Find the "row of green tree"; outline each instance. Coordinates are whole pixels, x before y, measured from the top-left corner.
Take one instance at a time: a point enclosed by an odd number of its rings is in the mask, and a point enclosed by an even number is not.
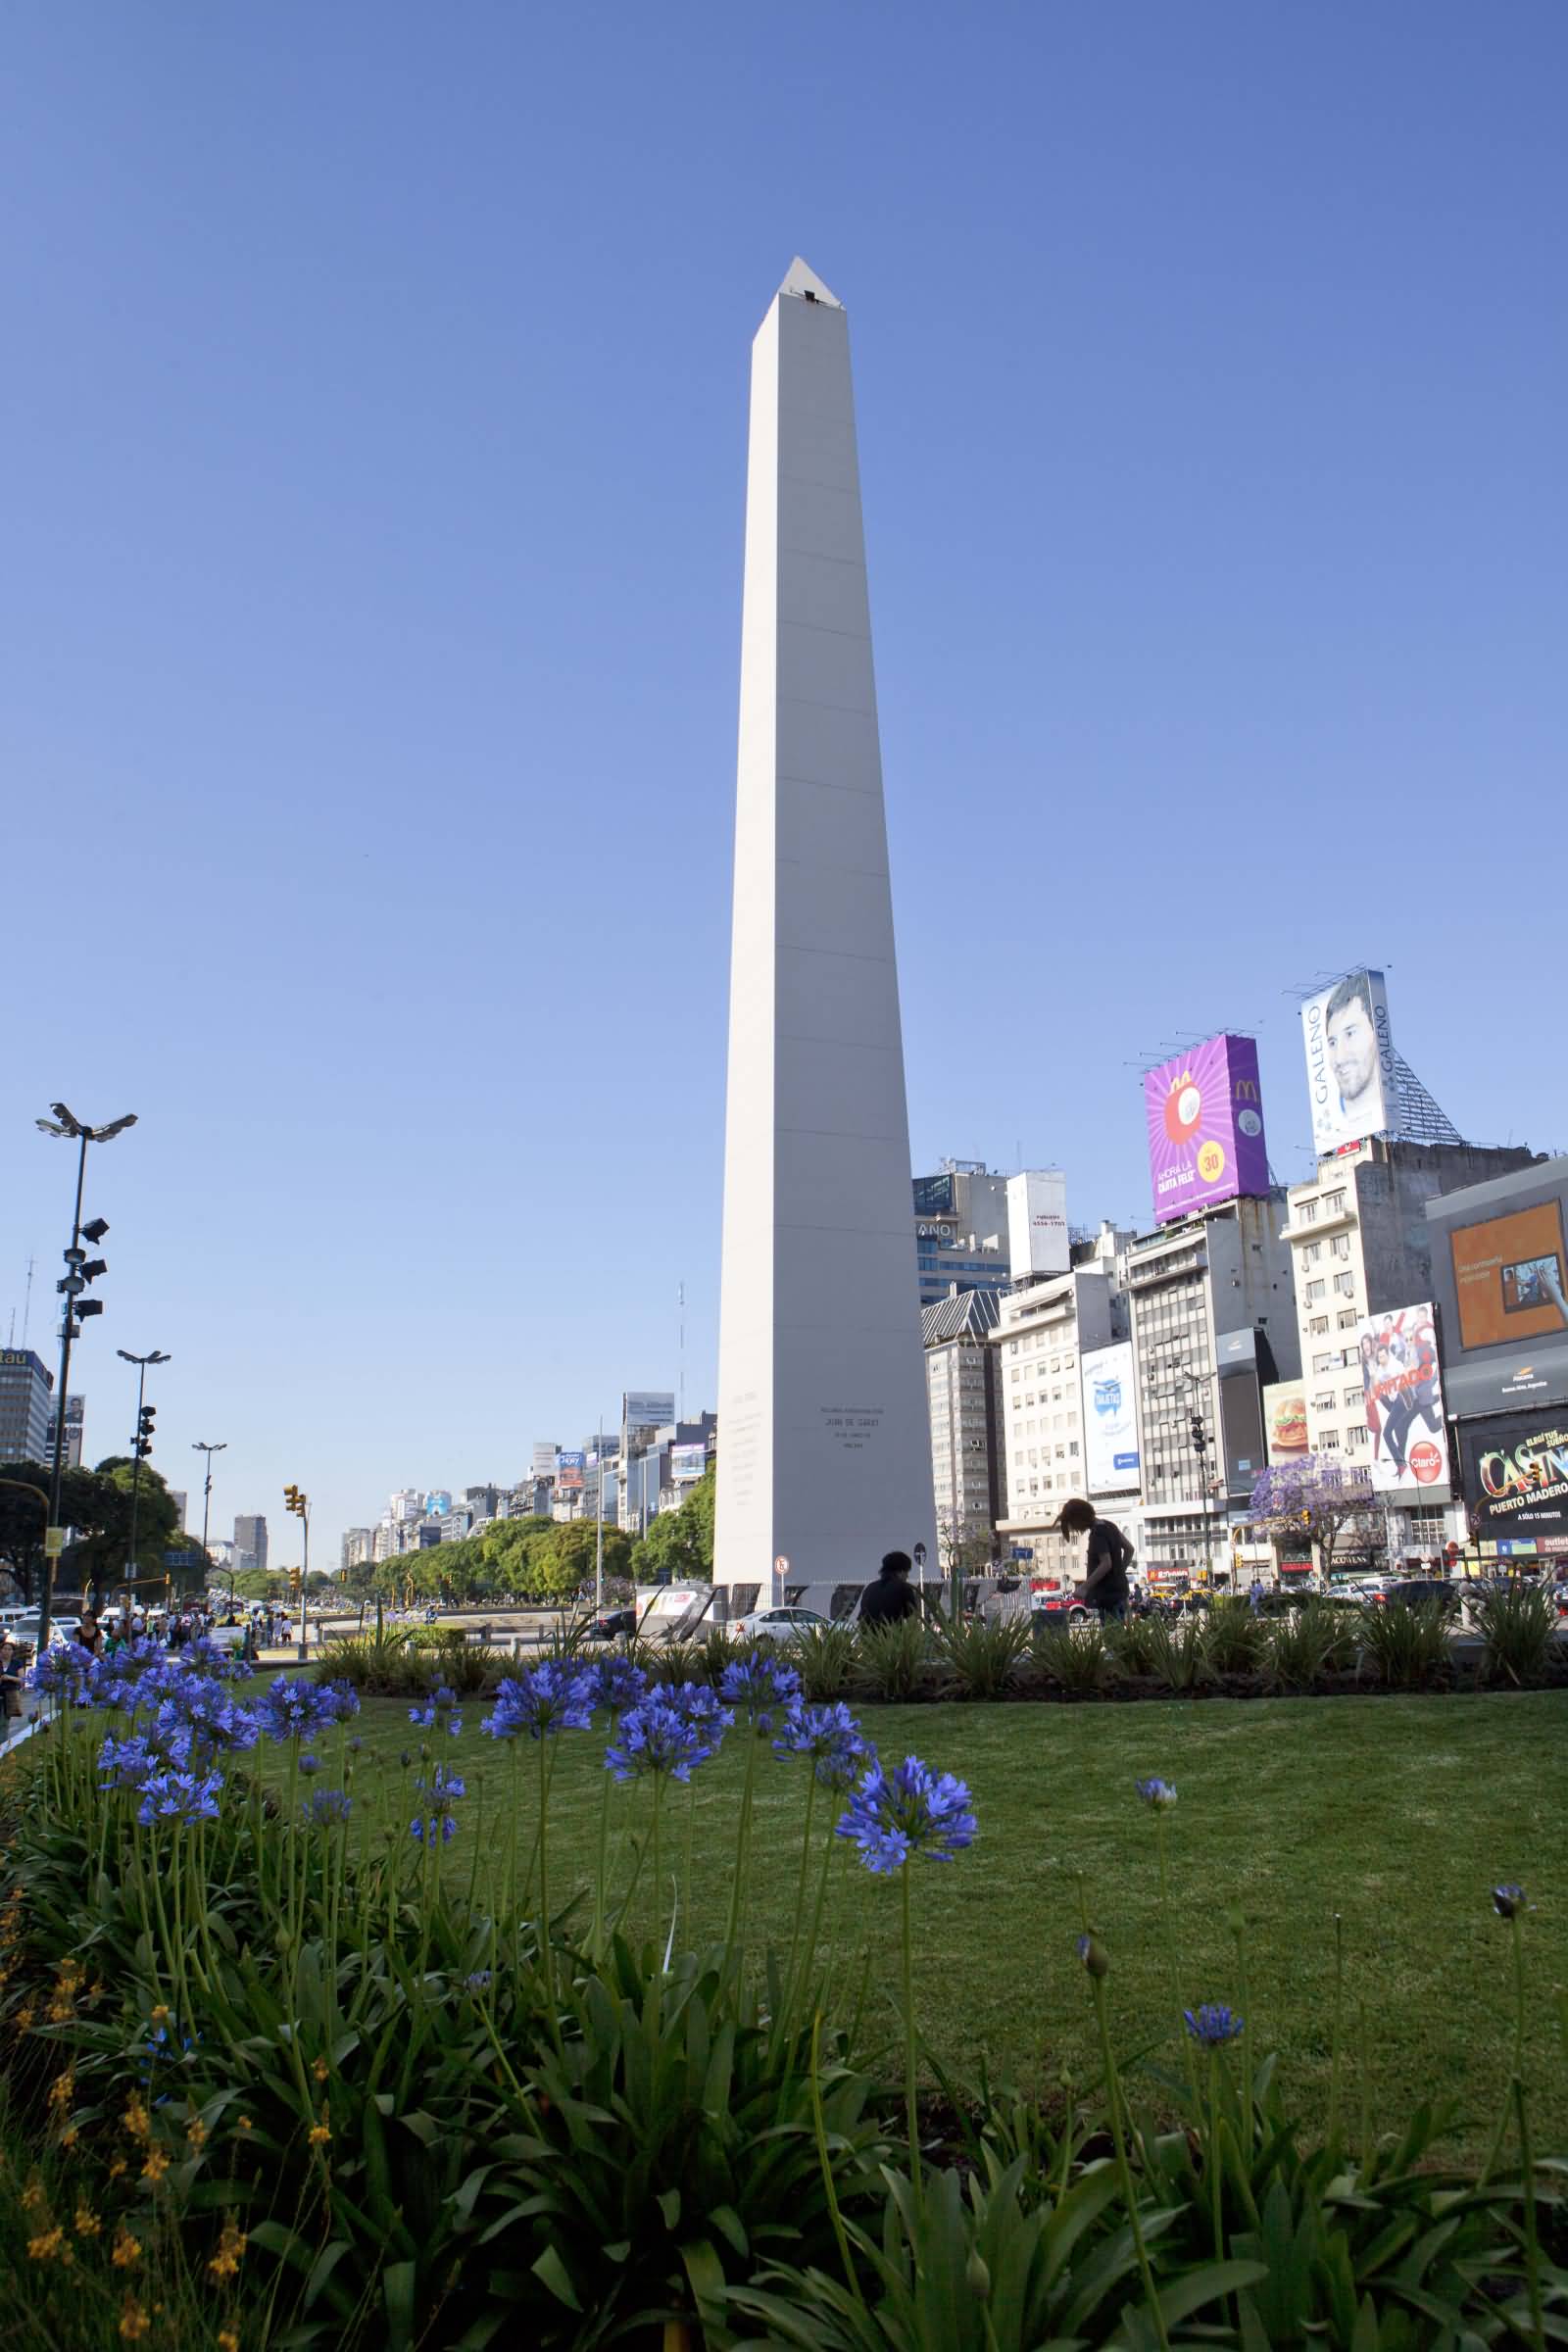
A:
[[[123,1584],[130,1551],[134,1465],[129,1457],[110,1456],[93,1468],[68,1468],[63,1472],[61,1520],[74,1534],[56,1576],[58,1590],[107,1592]],[[24,1600],[34,1601],[41,1593],[51,1471],[45,1465],[25,1461],[7,1463],[0,1475],[0,1559]],[[180,1584],[199,1588],[205,1580],[206,1558],[199,1544],[179,1533],[179,1509],[161,1476],[143,1463],[135,1502],[135,1573],[151,1596],[166,1575],[164,1553],[171,1548],[194,1552],[196,1564],[179,1572]]]
[[[454,1603],[486,1597],[564,1597],[594,1582],[600,1531],[592,1519],[564,1523],[528,1518],[497,1522],[469,1537],[348,1571],[340,1586],[350,1595],[386,1594]],[[679,1508],[659,1514],[644,1537],[634,1540],[609,1524],[602,1531],[606,1581],[645,1583],[710,1579],[713,1559],[714,1473],[711,1465]]]

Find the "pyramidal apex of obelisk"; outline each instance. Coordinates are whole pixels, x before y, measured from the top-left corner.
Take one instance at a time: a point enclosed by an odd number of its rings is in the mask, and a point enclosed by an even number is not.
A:
[[[715,1576],[733,1616],[787,1588],[824,1590],[866,1581],[887,1549],[934,1544],[934,1507],[911,1204],[908,1131],[848,332],[845,308],[804,260],[795,260],[753,345],[741,672],[721,1289]]]

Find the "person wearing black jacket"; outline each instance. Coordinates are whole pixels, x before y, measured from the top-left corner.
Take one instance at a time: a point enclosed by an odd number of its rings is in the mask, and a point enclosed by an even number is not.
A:
[[[1058,1518],[1058,1531],[1065,1536],[1087,1535],[1086,1559],[1087,1577],[1081,1589],[1081,1599],[1098,1610],[1102,1620],[1124,1618],[1129,1594],[1127,1569],[1134,1555],[1133,1548],[1113,1522],[1100,1518],[1090,1501],[1076,1496],[1064,1504]]]
[[[912,1564],[908,1554],[902,1551],[891,1551],[883,1557],[878,1579],[864,1590],[859,1606],[858,1617],[861,1624],[892,1624],[918,1612],[918,1597],[907,1582]]]

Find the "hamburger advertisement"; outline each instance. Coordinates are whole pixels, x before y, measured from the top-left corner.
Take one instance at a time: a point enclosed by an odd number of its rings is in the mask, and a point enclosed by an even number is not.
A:
[[[1267,1462],[1272,1466],[1298,1461],[1309,1451],[1305,1389],[1298,1383],[1282,1383],[1264,1387],[1262,1391],[1262,1408]]]

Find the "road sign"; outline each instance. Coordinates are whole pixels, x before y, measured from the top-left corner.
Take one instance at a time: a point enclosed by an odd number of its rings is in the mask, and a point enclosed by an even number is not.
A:
[[[166,1550],[163,1556],[165,1567],[171,1569],[194,1566],[197,1562],[199,1555],[195,1550]]]
[[[44,1546],[44,1556],[49,1559],[57,1559],[63,1555],[65,1530],[58,1526],[50,1526],[45,1530]]]
[[[780,1554],[775,1557],[773,1565],[775,1572],[780,1575],[786,1574],[790,1566],[788,1555]]]

